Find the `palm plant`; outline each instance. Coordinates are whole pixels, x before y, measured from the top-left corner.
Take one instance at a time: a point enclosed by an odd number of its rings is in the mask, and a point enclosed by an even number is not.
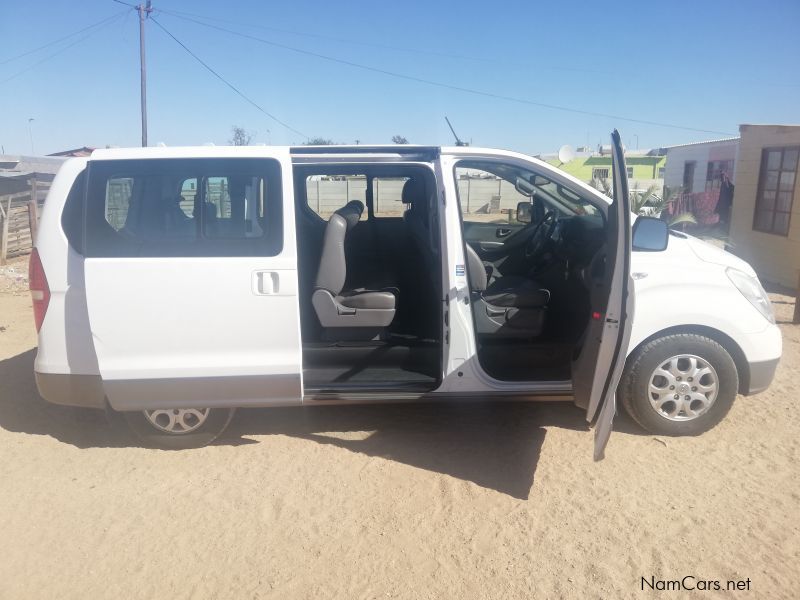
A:
[[[650,200],[650,205],[654,213],[661,215],[664,219],[663,211],[671,204],[675,203],[680,197],[683,189],[679,187],[673,189],[665,186],[663,197],[659,197],[654,194],[655,186],[652,186],[641,195],[645,196],[642,207]],[[688,211],[669,215],[665,220],[670,228],[680,225],[693,224],[697,224],[697,220],[693,213]],[[642,214],[639,210],[633,209],[638,214]],[[632,204],[634,203],[632,198]]]
[[[670,228],[685,224],[697,224],[696,219],[692,213],[686,212],[666,216],[663,211],[680,197],[681,188],[674,189],[666,188],[663,198],[657,194],[658,187],[652,184],[647,190],[630,192],[631,211],[638,215],[649,216],[659,216],[665,220]],[[611,198],[613,194],[611,185],[607,179],[591,179],[590,185]]]
[[[604,179],[592,178],[589,183],[590,186],[604,194],[609,197],[613,197],[613,192],[610,184],[608,179],[602,178]]]

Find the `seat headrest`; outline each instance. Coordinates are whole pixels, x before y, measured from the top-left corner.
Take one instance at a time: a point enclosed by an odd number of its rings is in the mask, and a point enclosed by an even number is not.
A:
[[[195,219],[198,218],[201,211],[202,211],[203,218],[207,221],[213,220],[217,218],[217,209],[216,205],[210,202],[204,202],[198,207],[197,205],[193,210],[192,214]]]
[[[361,201],[353,200],[334,212],[346,221],[348,230],[355,226],[360,219],[364,209],[364,205]]]
[[[401,199],[403,204],[413,204],[419,202],[424,202],[425,198],[425,186],[423,180],[412,177],[405,182],[402,191]]]

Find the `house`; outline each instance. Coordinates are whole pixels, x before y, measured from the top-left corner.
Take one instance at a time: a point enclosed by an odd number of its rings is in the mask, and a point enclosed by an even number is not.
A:
[[[561,163],[556,155],[542,155],[542,159],[579,179],[588,183],[594,180],[611,180],[612,158],[610,146],[600,146],[595,151],[584,147],[578,149],[573,159],[566,163]],[[632,191],[643,191],[654,185],[660,194],[663,187],[663,178],[665,157],[659,148],[654,150],[625,150],[625,159],[630,186]]]
[[[0,155],[0,196],[24,192],[30,189],[29,180],[34,178],[39,182],[50,183],[65,159],[57,157],[14,155]],[[45,193],[42,188],[40,194]]]
[[[677,200],[668,207],[668,212],[679,213],[688,212],[693,214],[698,223],[702,226],[721,228],[722,233],[726,233],[730,220],[730,210],[734,189],[733,185],[739,141],[738,137],[726,138],[665,147],[661,150],[667,155],[664,173],[665,195]]]
[[[0,154],[0,265],[5,265],[7,258],[29,253],[34,242],[36,210],[31,207],[40,207],[45,199],[52,180],[65,159],[53,157],[10,155]],[[35,204],[31,202],[31,195],[35,196]]]
[[[735,189],[729,243],[731,250],[752,264],[762,279],[791,288],[797,287],[800,270],[800,186],[797,181],[800,155],[800,125],[756,125],[744,124],[740,126],[741,139],[735,171]]]
[[[664,182],[666,187],[672,190],[682,188],[683,192],[688,194],[705,192],[718,189],[723,172],[732,181],[734,180],[736,155],[739,144],[739,137],[721,139],[664,147],[663,150],[666,154],[666,161],[664,173]]]

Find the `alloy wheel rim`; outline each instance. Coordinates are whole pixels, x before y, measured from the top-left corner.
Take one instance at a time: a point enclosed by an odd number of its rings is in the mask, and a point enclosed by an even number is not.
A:
[[[206,422],[210,412],[210,408],[203,409],[165,409],[147,410],[143,411],[146,419],[157,429],[166,433],[173,434],[185,434],[196,430]]]
[[[715,369],[707,360],[693,354],[681,354],[673,356],[662,362],[655,368],[649,379],[647,392],[650,405],[659,416],[672,421],[690,421],[698,418],[710,410],[718,396],[719,390],[719,378]]]

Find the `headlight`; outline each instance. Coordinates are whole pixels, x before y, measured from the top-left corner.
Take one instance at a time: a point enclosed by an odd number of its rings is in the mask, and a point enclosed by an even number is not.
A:
[[[761,285],[758,279],[734,268],[729,268],[725,270],[730,280],[739,291],[767,320],[774,324],[775,320],[773,309],[770,301],[766,292]]]

